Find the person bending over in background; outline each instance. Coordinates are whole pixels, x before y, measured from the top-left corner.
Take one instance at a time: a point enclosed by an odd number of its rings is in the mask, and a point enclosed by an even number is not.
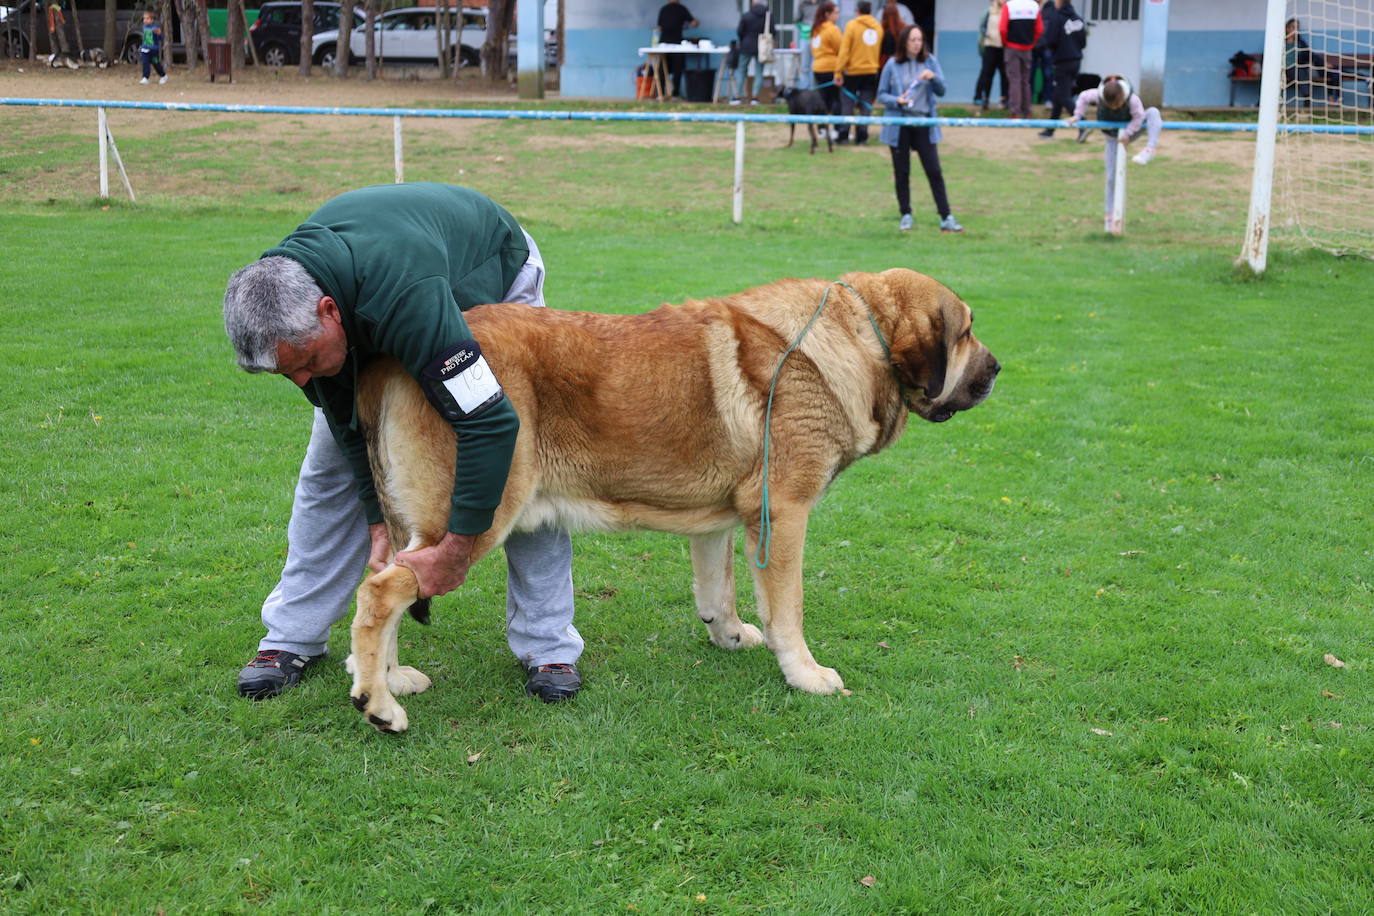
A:
[[[1117,155],[1124,155],[1128,143],[1138,135],[1143,124],[1147,137],[1147,145],[1131,160],[1140,165],[1146,165],[1154,158],[1163,122],[1159,110],[1154,107],[1146,108],[1124,77],[1117,75],[1106,76],[1099,88],[1086,90],[1079,95],[1072,117],[1067,121],[1071,125],[1084,118],[1090,106],[1096,105],[1095,120],[1120,123],[1122,127],[1103,129],[1106,139],[1104,152],[1105,184],[1104,212],[1110,220],[1115,189]],[[1080,131],[1080,142],[1085,138],[1086,132]]]
[[[940,66],[934,55],[926,51],[922,30],[913,25],[905,27],[899,36],[896,53],[883,69],[877,92],[877,100],[885,106],[886,113],[894,116],[939,117],[935,97],[945,95],[946,87]],[[942,232],[962,232],[963,228],[951,214],[936,145],[942,137],[938,126],[909,126],[883,125],[880,137],[890,148],[893,167],[895,188],[900,214],[899,230],[908,231],[912,228],[909,181],[910,171],[910,149],[916,149],[934,199]]]
[[[679,0],[669,0],[660,10],[657,21],[660,42],[664,44],[681,44],[685,27],[696,27],[699,23]],[[667,54],[666,58],[674,97],[682,98],[682,75],[685,69],[685,56],[680,54]]]

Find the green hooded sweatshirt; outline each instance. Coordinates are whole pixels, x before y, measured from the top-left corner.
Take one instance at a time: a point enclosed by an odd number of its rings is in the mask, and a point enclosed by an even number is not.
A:
[[[353,469],[369,524],[383,520],[357,419],[355,397],[358,372],[377,353],[395,357],[419,382],[423,368],[457,344],[474,339],[461,313],[479,303],[501,302],[530,253],[519,223],[508,212],[477,191],[443,184],[416,183],[372,187],[344,193],[323,205],[283,241],[262,256],[284,256],[299,262],[338,306],[349,345],[348,359],[339,375],[314,379],[302,390],[311,402],[322,408],[334,436]],[[458,456],[448,529],[455,534],[479,534],[489,528],[503,492],[519,424],[514,408],[504,399],[476,416],[451,422],[458,439]]]

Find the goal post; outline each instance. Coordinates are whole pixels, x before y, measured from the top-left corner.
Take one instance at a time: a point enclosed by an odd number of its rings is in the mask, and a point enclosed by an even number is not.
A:
[[[1249,216],[1240,258],[1256,273],[1264,273],[1270,243],[1320,248],[1339,255],[1374,255],[1374,0],[1267,0],[1259,104]]]

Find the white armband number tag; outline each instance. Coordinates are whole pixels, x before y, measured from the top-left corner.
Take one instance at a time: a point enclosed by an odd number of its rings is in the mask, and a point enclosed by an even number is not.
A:
[[[499,392],[501,388],[484,357],[479,355],[455,376],[443,380],[444,387],[449,391],[465,414],[470,414]]]
[[[429,363],[422,371],[419,379],[429,401],[448,421],[455,422],[476,416],[503,399],[504,395],[498,380],[481,352],[480,346],[476,340],[466,340],[450,347]]]

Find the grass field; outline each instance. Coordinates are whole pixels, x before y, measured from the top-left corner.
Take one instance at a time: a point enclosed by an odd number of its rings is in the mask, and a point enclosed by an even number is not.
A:
[[[1374,442],[1370,263],[1277,251],[1262,282],[1233,274],[1246,209],[1247,164],[1224,139],[1167,137],[1160,160],[1132,173],[1127,238],[1101,235],[1098,148],[1005,135],[1006,151],[958,131],[941,148],[962,237],[940,236],[918,175],[916,232],[898,234],[885,152],[783,150],[784,129],[751,130],[745,226],[729,224],[730,130],[725,127],[504,123],[419,127],[408,134],[407,177],[467,182],[506,203],[538,238],[550,267],[548,298],[557,307],[628,312],[790,277],[910,266],[942,279],[966,298],[1004,371],[989,402],[941,427],[915,422],[898,445],[841,476],[813,516],[806,570],[808,637],[819,662],[838,668],[854,695],[822,698],[788,691],[768,651],[716,652],[693,615],[686,542],[659,534],[575,539],[585,691],[559,708],[528,701],[502,635],[503,564],[487,560],[460,592],[436,602],[434,627],[402,626],[403,658],[435,678],[434,690],[409,700],[410,734],[378,736],[347,704],[348,676],[331,661],[288,696],[256,705],[236,698],[232,679],[259,639],[258,607],[281,567],[290,494],[309,422],[308,404],[286,381],[237,372],[218,319],[224,280],[335,192],[391,177],[387,123],[125,115],[113,123],[141,203],[94,200],[90,113],[12,110],[0,149],[0,265],[4,572],[0,574],[0,911],[16,913],[612,913],[1368,913],[1374,893],[1374,704],[1370,636]],[[331,652],[347,654],[347,627],[337,627]]]

